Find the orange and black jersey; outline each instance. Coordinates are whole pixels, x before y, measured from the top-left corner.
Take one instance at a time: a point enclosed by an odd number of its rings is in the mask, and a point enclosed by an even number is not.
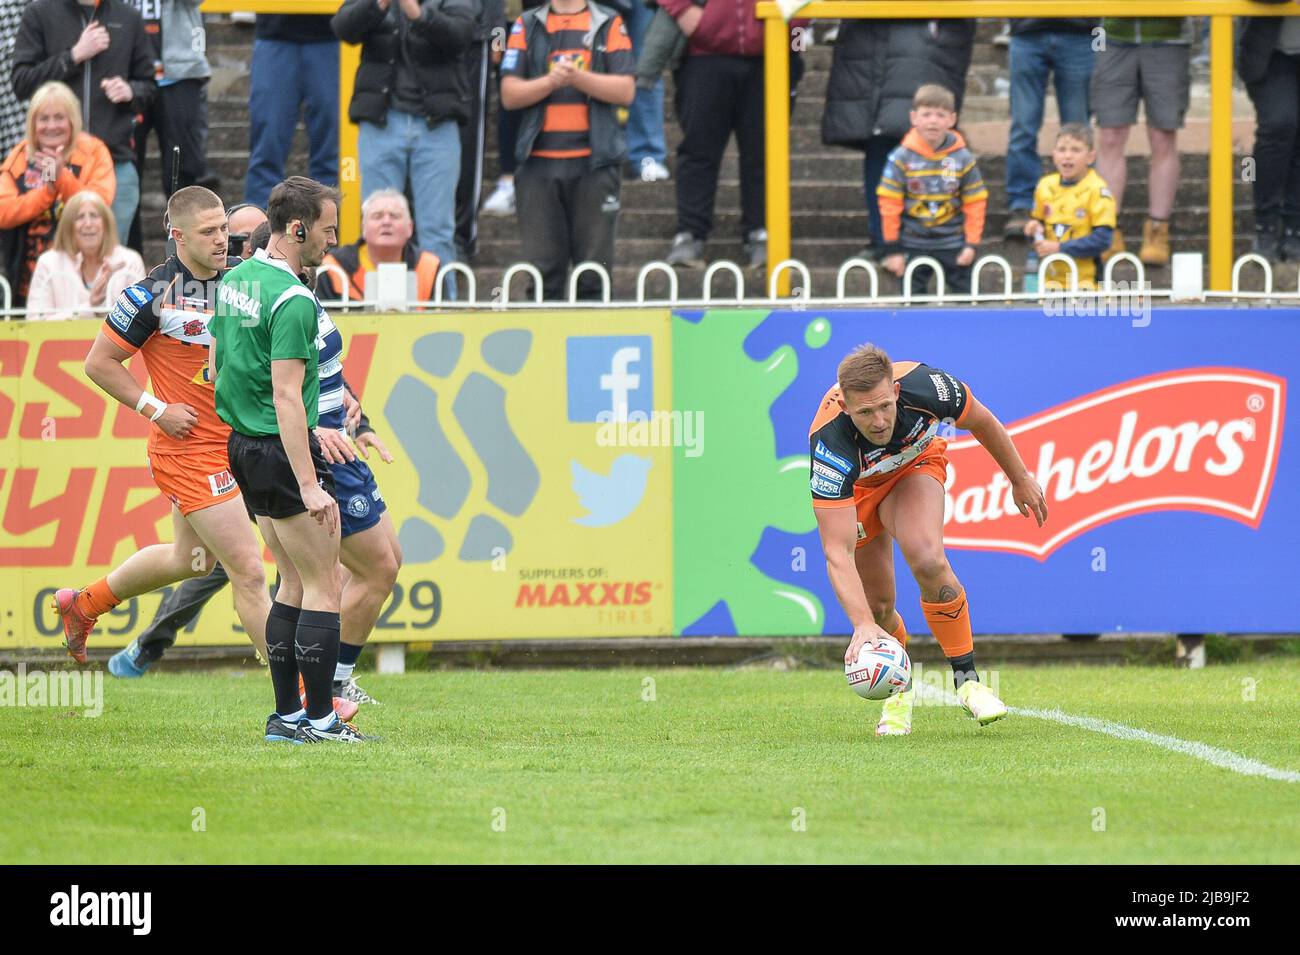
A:
[[[209,374],[210,322],[213,311],[213,296],[224,272],[206,281],[195,278],[175,255],[170,257],[144,280],[125,289],[107,315],[102,329],[107,338],[128,352],[142,352],[154,395],[168,403],[187,403],[195,409],[199,421],[186,439],[173,439],[155,425],[151,428],[148,452],[170,454],[220,449],[224,453],[230,427],[216,415],[213,385]]]
[[[561,159],[586,157],[592,154],[590,138],[589,97],[575,88],[567,87],[555,91],[546,99],[543,125],[534,142],[531,155],[544,158]],[[546,61],[548,71],[567,59],[579,70],[592,70],[594,34],[590,9],[585,6],[581,11],[571,14],[559,14],[552,10],[546,20]],[[615,75],[635,75],[636,61],[629,34],[622,18],[615,15],[606,36],[606,72]],[[515,76],[525,79],[535,79],[528,72],[527,41],[523,18],[518,18],[512,28],[501,68],[501,76]]]
[[[960,427],[971,406],[970,390],[960,379],[920,362],[893,362],[894,380],[900,384],[894,431],[885,446],[876,446],[863,435],[839,405],[840,387],[832,387],[826,394],[810,427],[810,484],[814,507],[846,506],[853,503],[854,484],[871,487],[883,483],[934,445],[941,449],[947,444],[936,434],[945,420]]]

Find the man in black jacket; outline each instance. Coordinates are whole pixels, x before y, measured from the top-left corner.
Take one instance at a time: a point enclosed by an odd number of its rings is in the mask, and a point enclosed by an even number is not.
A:
[[[125,244],[139,201],[140,189],[132,139],[135,116],[147,107],[155,95],[154,54],[139,13],[128,3],[116,0],[36,0],[23,15],[14,47],[12,82],[17,97],[25,101],[45,82],[60,81],[71,87],[81,100],[83,130],[105,141],[114,161],[116,191],[112,206],[120,240]]]
[[[1300,260],[1300,16],[1246,18],[1239,37],[1236,64],[1257,112],[1257,129],[1253,155],[1255,170],[1253,188],[1256,233],[1254,251],[1273,261]],[[1260,0],[1265,3],[1284,4],[1289,0]]]
[[[348,118],[359,125],[358,150],[362,194],[368,196],[383,188],[406,192],[408,181],[413,198],[417,246],[445,263],[455,261],[455,195],[461,168],[460,125],[469,121],[469,92],[464,56],[472,41],[482,0],[347,0],[331,22],[340,41],[363,46]]]

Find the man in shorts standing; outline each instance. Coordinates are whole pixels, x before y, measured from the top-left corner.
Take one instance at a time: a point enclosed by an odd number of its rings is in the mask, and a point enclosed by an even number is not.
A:
[[[814,511],[832,586],[854,629],[844,660],[854,662],[864,644],[893,639],[906,646],[907,630],[895,607],[893,541],[897,542],[920,589],[923,614],[954,671],[957,695],[964,709],[983,726],[1007,715],[1007,707],[977,677],[967,595],[947,560],[943,543],[944,491],[947,440],[937,435],[942,422],[968,429],[1003,469],[1014,504],[1023,515],[1036,517],[1040,527],[1048,515],[1043,492],[1025,466],[1004,426],[972,395],[965,383],[941,370],[916,362],[891,362],[884,350],[866,344],[851,352],[839,365],[837,384],[825,394],[810,428],[810,482]],[[881,736],[911,733],[913,689],[886,700],[876,734]]]
[[[191,186],[174,193],[166,209],[177,251],[143,281],[126,289],[108,314],[84,364],[87,376],[109,395],[153,421],[148,444],[149,471],[161,492],[171,500],[175,542],[144,547],[103,578],[82,589],[58,589],[53,600],[63,625],[69,654],[78,662],[86,662],[86,641],[98,617],[122,601],[177,581],[206,575],[219,558],[230,576],[240,619],[255,647],[265,653],[264,628],[269,606],[261,555],[227,459],[228,425],[216,415],[210,371],[212,292],[227,262],[227,216],[220,198],[205,187]],[[139,351],[158,397],[143,389],[123,363]]]
[[[267,654],[277,706],[266,723],[266,740],[301,743],[322,741],[361,742],[367,738],[334,714],[331,689],[338,658],[340,637],[339,513],[330,467],[313,432],[319,421],[318,303],[299,273],[318,266],[337,241],[338,192],[310,179],[293,176],[273,188],[266,208],[272,237],[269,246],[230,271],[219,286],[213,326],[216,410],[232,429],[228,445],[231,469],[248,501],[281,575],[281,583],[267,620]],[[305,707],[298,698],[300,673],[307,697]]]
[[[1118,214],[1122,207],[1126,184],[1125,149],[1131,128],[1137,120],[1139,102],[1143,103],[1151,153],[1149,176],[1149,216],[1145,224],[1139,258],[1145,265],[1166,266],[1171,258],[1169,223],[1181,174],[1177,141],[1189,103],[1192,17],[1103,19],[1104,45],[1096,59],[1091,81],[1091,102],[1101,131],[1096,169],[1114,196]],[[1122,232],[1116,227],[1108,255],[1126,250]]]

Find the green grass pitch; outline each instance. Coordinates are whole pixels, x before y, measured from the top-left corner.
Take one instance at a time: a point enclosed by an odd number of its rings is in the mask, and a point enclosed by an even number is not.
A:
[[[91,719],[53,708],[0,708],[0,779],[7,802],[0,816],[0,863],[343,863],[550,862],[1300,863],[1300,783],[1241,775],[1180,753],[1019,715],[982,729],[956,708],[917,706],[912,736],[879,740],[872,735],[880,705],[858,700],[835,670],[439,671],[361,679],[383,706],[362,708],[357,724],[385,740],[365,747],[271,745],[260,739],[271,696],[267,677],[254,671],[155,675],[129,683],[106,678],[104,715]],[[999,670],[1000,692],[1012,706],[1061,710],[1219,747],[1283,770],[1300,771],[1300,662],[1291,656],[1187,671],[1150,667],[1025,667]]]

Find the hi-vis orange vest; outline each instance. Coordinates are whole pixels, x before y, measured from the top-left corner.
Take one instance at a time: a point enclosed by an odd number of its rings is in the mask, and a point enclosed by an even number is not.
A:
[[[358,301],[364,299],[366,265],[369,261],[369,256],[362,262],[363,239],[356,243],[336,248],[323,259],[321,267],[317,274],[317,292],[324,298],[343,298],[337,286],[337,276],[324,268],[331,265],[341,269],[349,278],[348,300]],[[435,281],[440,265],[439,257],[429,252],[422,252],[409,242],[404,252],[405,265],[416,273],[418,301],[432,301]]]

